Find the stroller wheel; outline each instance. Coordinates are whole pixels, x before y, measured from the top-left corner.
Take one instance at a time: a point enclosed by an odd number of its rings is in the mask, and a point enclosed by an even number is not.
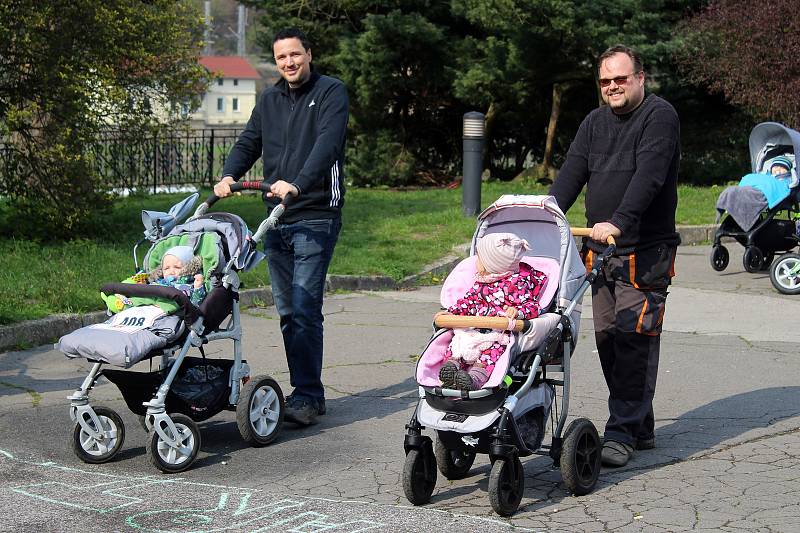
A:
[[[769,270],[771,265],[774,260],[775,256],[775,252],[771,251],[767,252],[766,252],[762,261],[762,265],[761,270]]]
[[[764,257],[762,252],[757,246],[751,246],[746,248],[743,257],[743,265],[745,270],[750,273],[755,273],[761,270],[764,262]]]
[[[476,453],[462,450],[449,450],[443,445],[439,439],[436,439],[434,447],[436,461],[439,471],[449,480],[461,479],[468,473],[476,457]]]
[[[563,479],[568,489],[575,495],[584,495],[590,493],[595,487],[600,471],[602,444],[595,427],[591,421],[585,418],[580,418],[573,421],[566,431],[561,453],[560,465]]]
[[[173,433],[171,428],[163,418],[154,421],[169,439],[165,441],[155,424],[148,436],[146,450],[150,458],[150,462],[161,471],[167,473],[174,473],[181,472],[189,468],[196,458],[199,451],[201,442],[199,429],[195,422],[187,416],[182,414],[169,414],[177,433]]]
[[[77,457],[86,463],[95,464],[105,463],[113,458],[119,451],[124,443],[125,431],[123,421],[115,411],[109,408],[98,406],[93,408],[99,422],[99,427],[87,412],[83,413],[85,423],[98,433],[91,433],[78,422],[75,426],[72,437],[72,448]]]
[[[409,450],[406,456],[403,472],[403,490],[408,501],[414,505],[420,505],[428,503],[435,487],[437,475],[436,461],[428,441],[428,445],[423,447]]]
[[[491,506],[498,515],[509,516],[517,510],[522,499],[524,491],[524,470],[519,458],[515,456],[511,458],[498,458],[493,462],[488,483],[488,489]]]
[[[788,253],[780,256],[775,262],[770,270],[770,279],[776,290],[783,294],[794,295],[800,294],[800,254],[794,253]]]
[[[281,388],[275,380],[268,376],[258,376],[248,381],[242,389],[236,409],[237,426],[244,441],[253,446],[263,446],[273,441],[279,434],[284,418],[284,398]]]
[[[716,245],[712,247],[711,260],[711,264],[712,268],[716,271],[723,271],[728,266],[729,260],[729,253],[726,247],[722,245]]]

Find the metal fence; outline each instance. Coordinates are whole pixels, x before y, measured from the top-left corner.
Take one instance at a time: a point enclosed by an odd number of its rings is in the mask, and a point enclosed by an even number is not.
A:
[[[193,129],[182,133],[147,137],[137,137],[121,131],[106,132],[94,143],[91,151],[96,170],[101,177],[104,186],[111,190],[158,191],[188,185],[200,187],[211,187],[220,177],[226,160],[241,131],[233,128],[214,128],[210,129]],[[14,175],[19,169],[12,160],[12,151],[0,142],[0,180],[20,179]],[[261,167],[259,160],[247,175],[247,179],[260,179]]]
[[[239,129],[201,129],[173,135],[136,139],[119,132],[108,133],[96,144],[95,155],[97,170],[106,185],[115,189],[156,190],[184,185],[211,186],[220,178],[226,160],[239,134]],[[260,166],[257,162],[247,177],[254,178],[252,174],[260,172]]]

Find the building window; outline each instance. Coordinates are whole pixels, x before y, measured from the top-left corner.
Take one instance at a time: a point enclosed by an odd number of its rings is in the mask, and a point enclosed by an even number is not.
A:
[[[221,78],[217,80],[217,85],[219,86],[223,86],[224,80]]]
[[[235,112],[239,111],[239,102],[238,98],[233,98],[232,101],[232,110]]]
[[[240,80],[236,79],[233,79],[233,84],[234,86],[238,86],[238,81]]]
[[[224,98],[217,98],[217,111],[219,112],[223,112],[224,110]]]
[[[181,117],[185,119],[186,118],[188,118],[189,114],[189,104],[187,103],[182,103],[181,106]]]

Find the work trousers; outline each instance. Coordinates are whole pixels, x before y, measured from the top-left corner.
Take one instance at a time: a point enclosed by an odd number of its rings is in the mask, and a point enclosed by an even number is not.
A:
[[[608,405],[609,416],[603,438],[635,446],[637,440],[652,438],[654,434],[653,400],[656,388],[661,332],[669,286],[674,275],[675,246],[660,244],[632,254],[610,257],[601,270],[592,288],[592,306],[596,343],[603,372],[609,391]],[[593,264],[595,254],[587,250],[584,256],[588,267]]]

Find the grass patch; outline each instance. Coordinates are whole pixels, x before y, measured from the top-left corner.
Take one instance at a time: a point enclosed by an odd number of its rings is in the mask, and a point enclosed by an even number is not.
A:
[[[0,325],[59,313],[83,313],[103,308],[98,288],[106,282],[122,280],[134,272],[133,246],[142,236],[141,209],[166,211],[185,194],[165,194],[154,196],[137,196],[117,200],[110,212],[96,215],[96,238],[63,242],[35,242],[8,237],[0,238]],[[400,280],[449,253],[453,246],[470,240],[475,228],[475,219],[461,215],[461,189],[426,189],[403,191],[383,189],[350,189],[347,194],[343,217],[343,227],[330,269],[331,274],[358,275],[385,275]],[[722,188],[680,186],[677,224],[708,224],[714,222],[716,200]],[[240,215],[254,232],[266,212],[258,194],[246,194],[221,201],[218,208]],[[516,181],[506,183],[494,182],[482,184],[482,205],[486,206],[503,194],[544,194],[548,187]],[[261,264],[253,271],[241,275],[246,287],[266,286],[269,282],[266,266]],[[584,226],[583,198],[579,198],[567,215],[573,226]],[[1,234],[14,235],[13,225],[4,206],[0,203],[0,218],[5,226]],[[146,242],[138,250],[139,262],[148,248]]]

